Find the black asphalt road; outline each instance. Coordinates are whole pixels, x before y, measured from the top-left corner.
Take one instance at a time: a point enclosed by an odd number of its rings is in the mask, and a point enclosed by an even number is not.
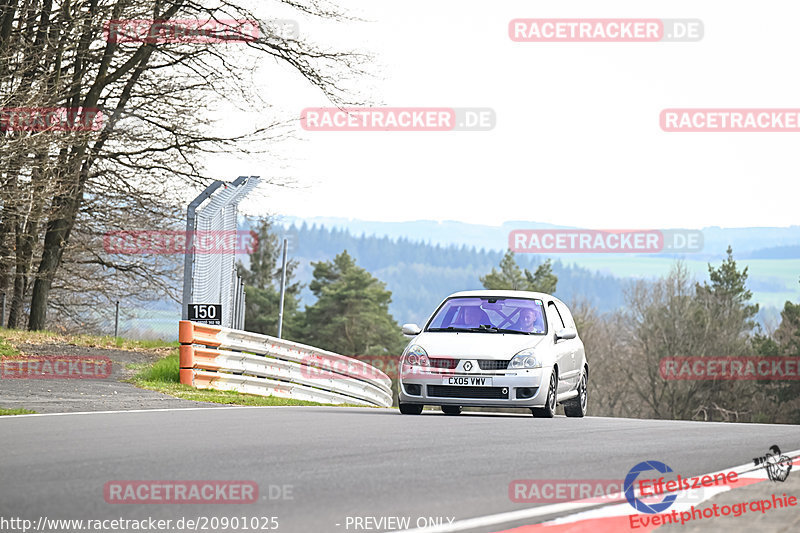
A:
[[[40,516],[61,519],[172,519],[205,517],[278,517],[279,531],[300,532],[380,531],[386,528],[356,529],[352,517],[409,517],[413,526],[419,517],[468,518],[531,507],[509,501],[508,486],[513,479],[621,479],[635,463],[650,459],[661,460],[683,475],[695,475],[746,463],[777,443],[784,451],[800,449],[800,426],[757,425],[595,418],[536,419],[529,416],[474,414],[449,417],[432,412],[417,416],[401,416],[396,410],[311,407],[286,408],[239,408],[54,415],[0,418],[0,518],[22,517],[38,522]],[[183,504],[126,505],[105,503],[103,485],[112,480],[252,480],[260,486],[258,503],[233,505]],[[291,489],[290,498],[277,498],[275,486]]]

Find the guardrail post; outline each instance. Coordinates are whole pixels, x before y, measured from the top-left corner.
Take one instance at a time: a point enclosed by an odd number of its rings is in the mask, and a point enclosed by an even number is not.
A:
[[[180,383],[187,385],[193,385],[194,354],[194,347],[191,345],[181,345],[179,349],[179,367]]]
[[[179,349],[179,369],[180,383],[191,386],[193,385],[194,349],[192,345],[194,340],[194,325],[192,322],[183,320],[179,322],[179,341],[181,345]]]
[[[118,336],[119,314],[119,306],[120,302],[116,300],[115,309],[115,318],[114,337],[117,338]]]

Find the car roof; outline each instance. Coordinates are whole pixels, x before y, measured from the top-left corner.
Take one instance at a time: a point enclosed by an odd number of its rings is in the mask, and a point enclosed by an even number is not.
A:
[[[472,290],[468,291],[462,291],[454,293],[448,296],[448,298],[459,297],[509,297],[526,298],[551,299],[561,302],[558,298],[546,293],[528,291],[508,290]]]

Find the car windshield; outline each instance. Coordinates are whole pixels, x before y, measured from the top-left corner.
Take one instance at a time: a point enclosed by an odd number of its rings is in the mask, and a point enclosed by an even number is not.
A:
[[[545,334],[547,330],[542,301],[538,299],[532,299],[509,297],[455,297],[445,301],[427,325],[426,331],[462,331],[488,333]]]

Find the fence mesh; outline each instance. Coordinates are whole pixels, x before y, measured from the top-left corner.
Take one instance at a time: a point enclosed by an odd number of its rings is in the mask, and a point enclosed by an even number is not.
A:
[[[192,250],[191,294],[189,302],[183,303],[222,304],[222,326],[240,329],[244,327],[244,299],[243,284],[236,271],[235,264],[236,252],[230,247],[224,247],[224,251],[211,253]],[[214,191],[210,199],[196,210],[194,231],[199,235],[236,233],[237,225],[237,212],[238,204],[258,183],[258,177],[250,177],[224,186]]]

